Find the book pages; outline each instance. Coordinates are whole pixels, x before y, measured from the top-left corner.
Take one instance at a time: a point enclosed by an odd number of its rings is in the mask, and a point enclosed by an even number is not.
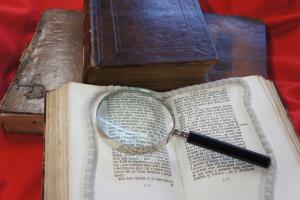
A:
[[[273,105],[280,106],[280,104],[275,104],[271,102],[275,99],[270,100],[268,96],[272,90],[269,87],[267,93],[264,84],[263,86],[261,79],[258,82],[257,79],[253,77],[246,77],[245,79],[249,84],[250,90],[253,91],[251,97],[251,106],[253,110],[257,117],[256,119],[260,122],[261,128],[266,137],[266,141],[268,141],[276,159],[276,174],[274,188],[273,187],[274,196],[273,194],[275,200],[287,199],[296,200],[300,199],[299,187],[300,173],[300,169],[299,156],[294,149],[293,143],[290,142],[290,135],[295,131],[289,131],[280,121],[284,119],[287,120],[286,114],[283,113],[279,114],[276,107]],[[268,82],[262,81],[267,85],[268,85]],[[283,108],[279,109],[282,110]]]
[[[141,156],[124,154],[111,149],[106,143],[105,138],[101,138],[95,125],[95,111],[100,95],[119,88],[113,86],[103,87],[73,83],[68,84],[68,118],[67,127],[69,141],[68,145],[69,164],[68,162],[69,195],[70,199],[140,199],[185,199],[189,200],[198,199],[242,199],[273,200],[289,199],[296,200],[300,198],[298,188],[300,177],[300,166],[296,149],[291,147],[290,133],[282,116],[282,109],[275,109],[279,104],[273,101],[272,92],[269,91],[267,81],[263,81],[257,76],[229,79],[180,89],[162,93],[174,110],[176,117],[177,128],[186,131],[196,131],[213,136],[220,139],[270,156],[272,160],[271,168],[267,169],[260,168],[225,156],[189,145],[177,138],[172,138],[165,149],[155,153]]]
[[[195,131],[227,142],[232,144],[268,155],[272,157],[272,166],[268,169],[264,169],[230,157],[185,143],[179,140],[175,141],[176,150],[184,184],[184,188],[187,195],[187,199],[197,199],[201,196],[205,199],[268,199],[272,199],[273,191],[272,191],[276,166],[272,151],[269,144],[268,144],[250,105],[250,89],[245,81],[239,78],[233,78],[206,84],[198,85],[169,92],[165,95],[170,96],[169,101],[175,111],[179,128],[185,131]],[[216,190],[220,192],[212,192]]]
[[[72,112],[72,116],[69,123],[72,124],[70,138],[77,137],[70,144],[70,159],[71,165],[70,174],[70,186],[72,191],[78,191],[75,193],[71,193],[71,199],[114,199],[123,198],[127,199],[140,197],[144,199],[184,199],[183,187],[178,173],[176,156],[171,145],[158,152],[152,154],[138,155],[130,155],[118,152],[107,145],[97,132],[94,123],[94,118],[99,96],[104,93],[120,87],[111,87],[101,88],[93,86],[77,87],[79,84],[74,84],[70,89],[69,95],[73,101],[70,105]],[[81,172],[81,176],[78,176],[78,172]]]

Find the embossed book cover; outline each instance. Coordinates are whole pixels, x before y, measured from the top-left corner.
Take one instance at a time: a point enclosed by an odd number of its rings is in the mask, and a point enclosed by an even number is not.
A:
[[[166,0],[160,1],[138,0],[125,1],[121,0],[88,0],[85,1],[84,46],[84,75],[83,79],[86,83],[102,85],[123,85],[144,87],[157,90],[166,90],[176,88],[187,85],[203,82],[208,69],[217,61],[217,54],[197,0]]]

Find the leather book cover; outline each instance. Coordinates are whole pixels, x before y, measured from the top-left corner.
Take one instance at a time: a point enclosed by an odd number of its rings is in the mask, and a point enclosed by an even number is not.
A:
[[[207,81],[213,81],[226,78],[247,76],[252,75],[260,75],[267,78],[266,47],[266,28],[264,23],[260,21],[251,19],[245,17],[231,16],[226,16],[206,13],[204,16],[215,45],[219,58],[219,62],[212,67],[208,72],[207,77]]]
[[[15,80],[11,84],[5,96],[2,101],[0,109],[0,122],[6,131],[33,133],[42,133],[44,130],[44,97],[46,92],[54,89],[64,83],[71,81],[81,82],[82,72],[82,41],[83,35],[82,31],[83,19],[83,15],[79,12],[53,9],[45,12],[37,28],[35,36],[21,57],[20,64]]]
[[[86,0],[85,5],[84,40],[84,72],[83,79],[85,83],[104,85],[123,85],[144,87],[157,90],[166,90],[197,83],[203,82],[205,76],[209,67],[217,61],[217,54],[202,13],[197,0],[162,0],[158,1],[140,0],[133,0],[129,1],[119,0]]]

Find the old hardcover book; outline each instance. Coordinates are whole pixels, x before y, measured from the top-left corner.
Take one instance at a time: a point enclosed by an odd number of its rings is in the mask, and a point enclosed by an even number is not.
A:
[[[207,77],[207,81],[212,81],[232,77],[239,77],[243,76],[256,75],[258,74],[265,77],[267,76],[266,51],[266,32],[264,22],[243,17],[218,15],[214,14],[205,14],[205,19],[214,42],[219,58],[219,62],[212,67],[208,72]]]
[[[28,47],[23,53],[20,66],[15,79],[10,86],[2,102],[0,110],[0,120],[1,124],[6,131],[22,132],[27,133],[42,133],[44,130],[44,96],[46,91],[52,90],[64,83],[71,81],[81,82],[82,72],[82,31],[83,17],[80,12],[61,10],[48,10],[43,16],[37,28],[35,36]]]
[[[194,130],[236,145],[271,156],[271,166],[267,169],[262,168],[195,146],[188,144],[183,140],[175,137],[171,138],[166,147],[157,152],[139,155],[126,154],[113,149],[106,143],[108,137],[103,137],[97,125],[97,118],[96,111],[101,98],[109,92],[121,88],[117,86],[98,86],[76,83],[69,83],[47,94],[45,144],[45,162],[44,199],[49,200],[86,200],[105,199],[116,200],[123,199],[140,200],[197,200],[201,199],[212,200],[226,199],[231,200],[299,200],[300,168],[300,145],[289,119],[272,82],[258,76],[233,78],[182,88],[159,94],[169,105],[174,114],[176,128],[186,131]],[[136,124],[129,120],[123,112],[119,113],[120,106],[124,106],[124,100],[132,107],[140,107],[139,101],[129,101],[126,95],[115,95],[113,103],[109,104],[105,119],[101,118],[106,125],[112,137],[120,137],[116,132],[129,129],[134,136],[135,131],[157,131],[159,126],[168,127],[168,115],[155,111],[159,106],[149,112],[140,112],[136,114]],[[148,124],[154,116],[160,118],[160,123]],[[117,125],[110,123],[114,116],[118,116]]]
[[[136,86],[148,88],[156,90],[167,90],[197,83],[204,82],[204,78],[210,66],[217,62],[217,54],[197,0],[162,0],[158,1],[140,0],[133,0],[129,1],[119,0],[103,0],[99,1],[91,0],[85,0],[84,43],[84,69],[83,82],[98,85],[119,85]]]

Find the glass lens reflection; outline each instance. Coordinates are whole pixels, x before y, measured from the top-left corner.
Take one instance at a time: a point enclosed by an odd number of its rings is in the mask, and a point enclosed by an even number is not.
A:
[[[98,107],[96,115],[98,127],[103,131],[108,138],[120,144],[133,148],[151,148],[158,145],[169,138],[169,133],[173,130],[174,124],[173,116],[168,106],[164,103],[163,99],[158,98],[145,90],[126,89],[115,92],[112,92],[102,99]]]

